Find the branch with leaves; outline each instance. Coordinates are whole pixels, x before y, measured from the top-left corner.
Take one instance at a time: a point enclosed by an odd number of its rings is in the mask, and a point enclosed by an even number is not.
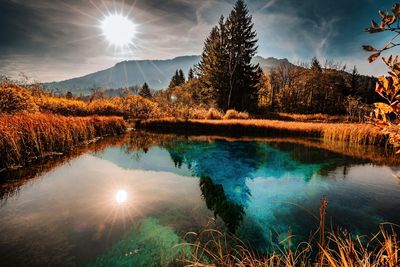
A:
[[[388,133],[390,137],[390,141],[396,148],[400,148],[400,66],[399,57],[391,55],[388,57],[390,58],[382,57],[383,61],[389,69],[388,76],[382,76],[378,78],[376,86],[376,92],[384,99],[386,103],[375,103],[374,115],[372,118],[376,125],[383,126],[384,131]],[[368,52],[372,53],[368,59],[370,63],[371,63],[378,59],[382,54],[384,52],[400,45],[398,39],[400,36],[400,3],[397,3],[392,6],[391,12],[388,11],[384,12],[379,10],[380,19],[380,23],[378,23],[374,20],[371,21],[371,27],[365,29],[371,34],[386,32],[392,32],[393,36],[382,48],[378,49],[370,45],[364,45],[363,49]],[[400,154],[400,149],[396,152]]]

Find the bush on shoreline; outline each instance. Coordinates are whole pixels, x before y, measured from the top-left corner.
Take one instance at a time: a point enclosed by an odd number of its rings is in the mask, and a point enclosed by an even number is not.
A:
[[[227,111],[223,118],[224,120],[239,119],[249,119],[250,115],[246,112],[239,112],[235,110],[231,109]]]
[[[18,85],[6,83],[0,83],[0,114],[4,114],[27,113],[33,113],[38,111],[38,107],[29,91],[25,89]]]

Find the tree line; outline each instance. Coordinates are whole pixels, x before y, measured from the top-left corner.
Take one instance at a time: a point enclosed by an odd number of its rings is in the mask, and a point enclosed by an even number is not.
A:
[[[205,106],[211,104],[223,111],[233,109],[255,113],[274,112],[344,114],[352,114],[356,109],[366,115],[370,112],[369,104],[375,102],[379,97],[373,93],[376,78],[360,75],[355,67],[351,72],[334,64],[322,66],[316,58],[312,59],[310,64],[304,64],[300,66],[289,64],[282,64],[268,73],[264,72],[258,65],[252,64],[252,59],[257,53],[257,37],[249,10],[243,0],[238,0],[232,10],[227,19],[222,16],[205,41],[200,63],[190,70],[186,81],[182,70],[177,70],[171,81],[168,91],[170,95],[186,95],[185,103]]]

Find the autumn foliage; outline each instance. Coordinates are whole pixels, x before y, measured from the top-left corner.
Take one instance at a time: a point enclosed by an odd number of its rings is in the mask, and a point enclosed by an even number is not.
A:
[[[16,84],[6,83],[0,83],[0,114],[30,113],[35,112],[39,110],[32,96],[29,91]]]
[[[384,102],[375,103],[374,117],[372,119],[376,124],[382,127],[386,133],[390,135],[390,142],[396,147],[400,148],[400,66],[399,57],[390,55],[388,58],[382,56],[382,59],[388,68],[388,76],[380,76],[376,85],[376,91],[384,100]],[[397,40],[400,35],[400,4],[398,3],[393,5],[391,12],[388,11],[384,12],[379,10],[380,22],[378,23],[374,20],[371,21],[371,26],[365,30],[372,34],[384,32],[392,32],[394,35],[383,47],[378,49],[370,45],[364,45],[363,48],[368,52],[372,53],[369,58],[369,62],[373,62],[379,58],[382,54],[384,52],[400,45]]]

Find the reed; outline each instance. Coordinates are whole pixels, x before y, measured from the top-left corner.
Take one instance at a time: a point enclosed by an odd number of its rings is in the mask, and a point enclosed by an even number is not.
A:
[[[342,142],[343,144],[358,145],[371,145],[382,146],[387,144],[388,139],[388,135],[382,132],[381,129],[372,125],[359,123],[322,123],[300,122],[293,122],[273,120],[187,120],[165,119],[154,119],[152,120],[140,121],[135,125],[139,129],[145,129],[159,132],[193,134],[215,134],[231,136],[285,136],[308,137],[317,137],[330,142]]]
[[[96,138],[104,136],[111,136],[123,133],[126,129],[126,123],[121,117],[67,117],[55,115],[37,113],[32,115],[21,114],[19,115],[6,115],[0,116],[0,170],[13,168],[27,165],[31,161],[53,154],[66,152],[78,145],[90,142]]]
[[[384,134],[381,128],[375,126],[370,124],[356,124],[351,123],[347,124],[324,124],[322,131],[322,136],[325,140],[333,142],[338,141],[345,143],[353,144],[370,145],[385,145],[388,140],[388,135]]]
[[[343,230],[333,231],[326,234],[327,241],[327,245],[322,246],[312,240],[300,244],[293,249],[283,243],[289,244],[293,236],[289,230],[287,239],[281,242],[280,247],[277,251],[272,252],[265,256],[261,256],[248,245],[233,235],[221,232],[217,230],[207,229],[199,234],[191,233],[189,234],[195,237],[195,242],[186,244],[192,248],[192,253],[190,257],[181,259],[183,266],[192,266],[203,267],[207,266],[232,267],[237,266],[260,267],[312,267],[396,267],[400,266],[400,252],[399,248],[400,244],[395,230],[385,230],[383,226],[377,234],[370,237],[367,242],[361,240],[366,237],[357,236],[353,236]],[[319,247],[322,252],[316,256],[313,256],[313,250],[315,246]]]
[[[309,240],[298,244],[296,248],[291,241],[295,237],[289,228],[287,238],[274,245],[275,249],[265,255],[261,256],[248,245],[232,234],[209,228],[199,233],[188,233],[184,239],[194,241],[182,244],[182,248],[189,246],[192,250],[189,258],[182,253],[181,263],[185,266],[209,266],[232,267],[237,266],[260,267],[304,267],[308,266],[321,267],[396,267],[400,266],[400,243],[393,225],[388,230],[385,224],[381,225],[380,231],[369,238],[365,236],[352,235],[344,230],[326,232],[325,219],[328,202],[325,196],[321,201],[319,229],[311,236]]]

